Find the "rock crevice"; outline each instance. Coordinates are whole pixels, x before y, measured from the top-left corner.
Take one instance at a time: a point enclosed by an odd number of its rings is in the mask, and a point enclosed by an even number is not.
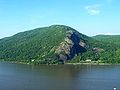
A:
[[[86,45],[85,41],[76,34],[75,31],[66,31],[66,33],[67,33],[65,38],[63,42],[61,42],[57,49],[56,48],[55,52],[57,55],[58,60],[69,60],[73,58],[74,56],[80,54],[78,53],[82,53],[86,51]]]

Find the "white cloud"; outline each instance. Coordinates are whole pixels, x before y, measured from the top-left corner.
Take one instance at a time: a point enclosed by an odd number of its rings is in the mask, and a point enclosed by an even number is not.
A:
[[[85,6],[85,10],[87,10],[88,14],[91,15],[95,15],[100,14],[100,6],[102,5],[96,4],[95,5],[91,5]]]

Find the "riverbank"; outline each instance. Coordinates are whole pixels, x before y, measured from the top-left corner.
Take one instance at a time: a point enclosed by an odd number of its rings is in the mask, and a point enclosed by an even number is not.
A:
[[[120,64],[115,64],[103,63],[65,63],[65,65],[120,65]]]
[[[88,61],[90,62],[84,61],[82,61],[78,63],[70,62],[64,63],[67,65],[120,65],[120,63],[105,63],[101,61]]]
[[[32,65],[30,63],[24,62],[12,61],[0,61],[0,62],[11,63],[21,64]]]
[[[63,64],[37,64],[24,62],[12,61],[0,61],[0,62],[4,62],[13,63],[20,64],[33,65],[120,65],[120,62],[119,64],[105,63],[99,62],[99,63],[94,61],[90,62],[84,62],[74,63],[70,63],[66,62]]]

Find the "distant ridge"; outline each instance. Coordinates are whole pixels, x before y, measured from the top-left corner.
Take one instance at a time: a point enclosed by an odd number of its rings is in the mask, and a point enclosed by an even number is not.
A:
[[[95,39],[101,41],[110,43],[114,43],[120,45],[120,35],[97,35],[93,37]]]

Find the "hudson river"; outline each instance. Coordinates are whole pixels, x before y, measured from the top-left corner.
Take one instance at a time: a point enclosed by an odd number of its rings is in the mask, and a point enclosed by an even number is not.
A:
[[[113,90],[114,87],[118,89],[116,90],[120,90],[120,66],[118,65],[65,65],[51,66],[43,65],[39,66],[27,65],[20,64],[6,63],[0,63],[0,90]]]

